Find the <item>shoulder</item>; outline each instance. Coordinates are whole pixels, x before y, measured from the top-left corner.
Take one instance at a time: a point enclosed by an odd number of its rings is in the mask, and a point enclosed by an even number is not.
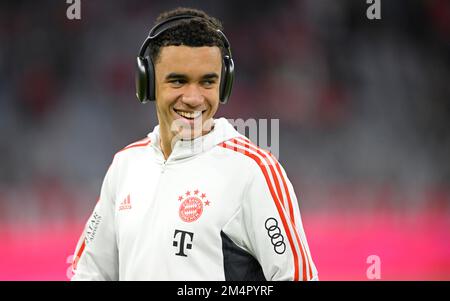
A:
[[[254,143],[244,136],[240,136],[228,140],[221,143],[220,146],[228,152],[243,164],[244,164],[250,168],[256,173],[265,173],[273,169],[281,169],[281,166],[276,157],[270,152],[254,144]]]
[[[127,161],[131,159],[139,157],[142,154],[146,153],[145,151],[150,147],[152,140],[149,136],[129,144],[118,151],[117,151],[113,157],[113,158],[112,162],[110,166],[119,163],[117,162],[122,162]]]
[[[120,150],[115,154],[115,156],[128,150],[141,148],[149,146],[151,142],[152,142],[150,137],[146,137],[144,138],[129,144]],[[129,151],[128,153],[130,153]]]
[[[245,166],[248,171],[244,173],[247,178],[247,187],[246,191],[251,194],[257,193],[255,194],[269,195],[275,200],[281,200],[287,204],[291,204],[291,195],[290,190],[291,184],[284,169],[274,154],[257,146],[245,137],[239,137],[223,142],[221,146],[228,151],[233,153],[240,158],[242,162],[246,162],[246,165],[242,164],[240,166]],[[289,209],[293,206],[289,205]]]

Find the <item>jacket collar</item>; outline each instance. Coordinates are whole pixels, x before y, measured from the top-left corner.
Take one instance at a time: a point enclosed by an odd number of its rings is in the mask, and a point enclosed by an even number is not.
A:
[[[181,160],[198,155],[198,154],[206,152],[215,146],[234,137],[243,136],[238,132],[234,128],[227,119],[222,117],[223,118],[214,119],[214,128],[207,134],[191,140],[180,140],[176,142],[169,157],[168,157],[167,161],[172,161]],[[160,145],[160,138],[159,125],[154,127],[152,132],[147,135],[151,140],[151,145],[159,151],[162,156],[162,151]]]

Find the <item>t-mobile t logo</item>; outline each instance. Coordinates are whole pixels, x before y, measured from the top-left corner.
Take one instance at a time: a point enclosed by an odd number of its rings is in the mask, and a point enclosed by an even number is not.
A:
[[[175,247],[179,247],[179,251],[175,255],[187,257],[188,256],[184,253],[185,249],[190,249],[192,248],[192,244],[194,233],[189,232],[175,229],[173,245]],[[186,235],[188,235],[191,243],[187,243],[187,241],[185,245],[185,241]],[[177,241],[177,234],[181,233],[179,241],[178,239]]]

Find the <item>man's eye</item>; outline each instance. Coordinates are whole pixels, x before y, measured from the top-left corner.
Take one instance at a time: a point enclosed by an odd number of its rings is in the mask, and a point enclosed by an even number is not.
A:
[[[177,80],[172,80],[168,82],[175,85],[181,85],[185,83],[185,81],[180,79],[175,79]]]
[[[207,87],[211,86],[216,82],[213,80],[204,80],[203,83],[203,85]]]

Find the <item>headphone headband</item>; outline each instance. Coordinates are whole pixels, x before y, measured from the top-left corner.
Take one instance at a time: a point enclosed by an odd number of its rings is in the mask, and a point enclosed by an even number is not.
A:
[[[178,15],[167,19],[157,24],[150,30],[149,34],[149,38],[152,39],[156,38],[157,36],[166,30],[172,27],[174,27],[180,23],[184,20],[187,20],[195,18],[202,19],[201,17],[187,14],[182,14],[184,15]],[[207,21],[206,19],[203,20]]]
[[[182,21],[192,19],[196,19],[203,20],[209,23],[214,27],[216,26],[211,22],[203,17],[192,15],[186,14],[178,15],[167,19],[155,25],[150,31],[148,36],[142,45],[139,52],[139,56],[143,57],[148,46],[151,41],[155,39],[161,34],[167,30],[176,26],[182,23]],[[230,44],[226,36],[221,30],[216,28],[216,31],[220,36],[228,55],[231,57],[231,53]]]
[[[145,53],[150,43],[165,31],[178,25],[185,20],[194,19],[203,20],[209,23],[215,28],[217,26],[209,20],[200,16],[185,14],[173,16],[155,25],[150,31],[147,37],[141,47],[137,58],[136,73],[136,94],[139,100],[144,103],[150,100],[155,100],[154,73],[154,67],[151,57],[145,57]],[[223,57],[222,72],[220,87],[220,94],[219,98],[222,103],[226,103],[231,93],[232,86],[234,79],[234,63],[231,54],[230,44],[224,33],[220,29],[216,28],[216,31],[223,42],[226,53]]]

